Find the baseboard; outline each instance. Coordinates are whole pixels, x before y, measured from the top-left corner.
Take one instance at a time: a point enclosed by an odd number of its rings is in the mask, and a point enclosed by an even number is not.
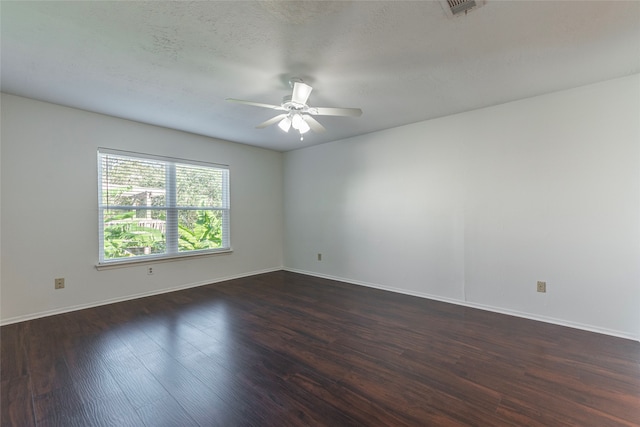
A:
[[[27,315],[19,316],[0,320],[0,326],[7,325],[24,321],[56,315],[110,304],[137,299],[155,295],[163,294],[196,287],[218,283],[230,280],[253,276],[266,273],[283,270],[282,267],[254,271],[226,277],[213,279],[200,282],[191,283],[165,289],[129,295],[128,296],[109,299],[95,302],[35,313]]]
[[[640,341],[640,337],[623,332],[581,323],[575,322],[523,312],[449,298],[423,293],[366,282],[309,271],[284,267],[283,269],[287,271],[322,278],[333,280],[350,284],[383,290],[438,301],[508,315],[572,328],[597,333],[636,341]]]
[[[361,281],[309,271],[285,267],[278,267],[250,272],[205,281],[186,284],[160,290],[141,293],[96,302],[40,312],[0,320],[0,326],[86,309],[145,297],[178,291],[195,287],[218,283],[230,280],[283,270],[336,281],[403,294],[473,308],[489,311],[572,328],[631,340],[640,341],[639,337],[623,332],[565,320],[491,306],[418,292]]]

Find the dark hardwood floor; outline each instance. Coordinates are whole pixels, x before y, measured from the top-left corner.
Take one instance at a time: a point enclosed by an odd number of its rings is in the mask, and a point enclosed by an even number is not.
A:
[[[633,341],[407,296],[286,272],[277,272],[4,326],[1,330],[1,400],[2,426],[352,426],[640,426],[640,343]]]

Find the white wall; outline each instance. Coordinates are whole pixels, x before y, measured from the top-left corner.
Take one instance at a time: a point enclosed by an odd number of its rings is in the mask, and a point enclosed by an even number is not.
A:
[[[5,323],[105,302],[281,268],[283,246],[288,269],[559,323],[640,340],[640,75],[628,77],[286,153],[283,162],[279,153],[7,95],[1,94],[0,221],[0,322]],[[150,277],[143,266],[97,271],[96,149],[100,146],[225,163],[231,165],[232,231],[233,254],[156,264]],[[53,290],[53,278],[66,278],[66,290]],[[548,293],[535,293],[536,280],[547,280]],[[55,206],[44,214],[41,206]]]
[[[1,257],[0,320],[5,323],[143,294],[160,292],[175,288],[207,283],[282,267],[282,157],[280,153],[133,122],[9,95],[1,94],[2,153],[1,162]],[[146,265],[99,271],[95,269],[98,257],[97,170],[97,147],[103,147],[230,164],[231,236],[234,253],[155,264],[153,276],[146,275]],[[67,286],[62,290],[54,290],[55,277],[65,277]]]
[[[623,78],[299,150],[285,153],[285,265],[287,269],[464,304],[631,338],[640,339],[640,75]],[[536,280],[547,280],[547,294],[536,293]],[[324,260],[317,261],[319,251]]]

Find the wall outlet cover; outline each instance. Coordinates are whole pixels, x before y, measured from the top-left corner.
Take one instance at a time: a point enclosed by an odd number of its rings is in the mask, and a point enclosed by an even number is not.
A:
[[[537,292],[546,293],[546,282],[544,281],[538,281],[537,284]]]

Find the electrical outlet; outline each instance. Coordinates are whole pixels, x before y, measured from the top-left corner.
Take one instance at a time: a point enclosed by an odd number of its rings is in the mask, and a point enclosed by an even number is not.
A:
[[[544,281],[537,281],[537,292],[544,293],[546,293],[546,282]]]
[[[54,278],[54,283],[55,289],[63,289],[65,286],[65,279],[63,278],[56,278],[55,280]]]
[[[322,254],[320,253],[317,254],[317,259],[318,261],[322,261]]]
[[[153,269],[153,267],[148,267],[147,272],[148,275],[152,275],[154,274]]]

